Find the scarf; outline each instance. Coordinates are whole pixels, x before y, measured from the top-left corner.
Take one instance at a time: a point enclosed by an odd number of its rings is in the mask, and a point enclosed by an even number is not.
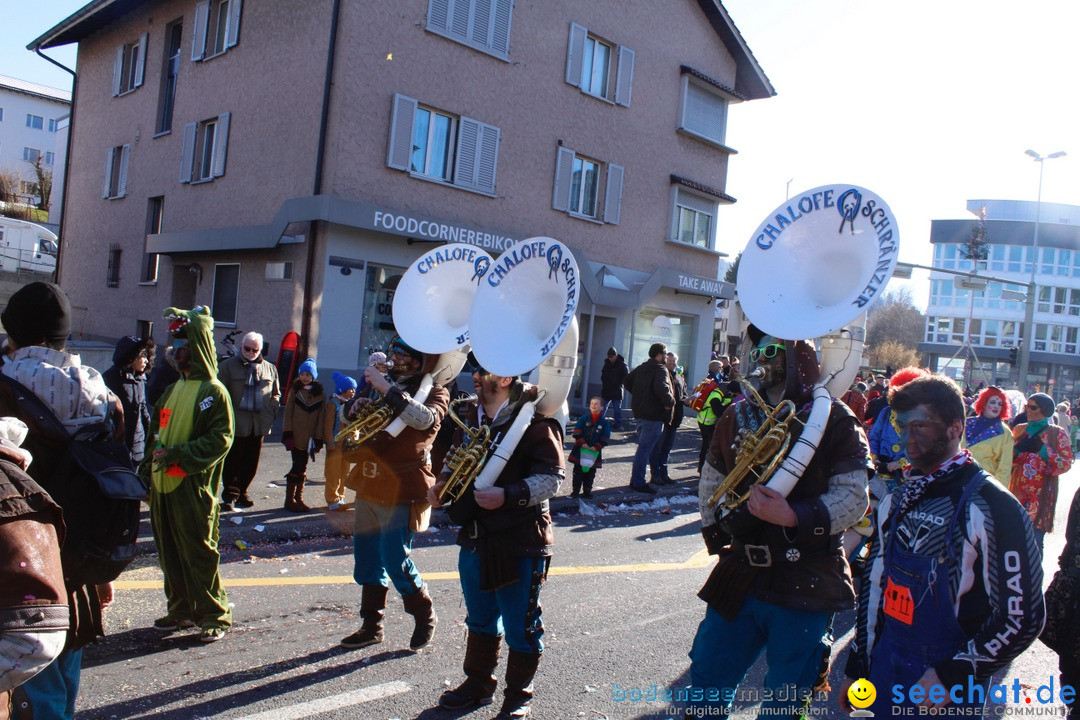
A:
[[[1028,435],[1032,437],[1036,436],[1044,430],[1049,425],[1049,418],[1045,418],[1038,421],[1031,421],[1026,424],[1025,430]]]
[[[904,472],[905,480],[899,506],[896,515],[902,516],[919,501],[929,485],[962,465],[973,462],[972,455],[965,448],[928,473],[921,474],[911,465]]]
[[[249,412],[258,412],[258,396],[256,382],[256,374],[257,368],[255,362],[248,363],[244,363],[247,369],[247,378],[242,393],[239,410]]]
[[[992,418],[981,415],[967,419],[965,426],[965,438],[969,447],[984,441],[989,440],[1004,433],[1004,429],[1000,418]]]

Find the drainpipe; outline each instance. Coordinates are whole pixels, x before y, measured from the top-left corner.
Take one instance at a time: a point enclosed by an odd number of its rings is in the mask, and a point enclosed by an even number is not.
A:
[[[71,176],[70,168],[72,152],[72,138],[75,116],[75,98],[78,80],[78,76],[75,71],[42,53],[40,47],[34,47],[35,53],[44,59],[72,75],[73,79],[72,90],[72,101],[70,106],[69,121],[67,132],[67,150],[65,154],[65,162],[64,181],[62,191],[61,214],[58,232],[58,250],[54,282],[59,285],[61,277],[62,258],[64,251],[64,229],[67,219],[68,190]]]
[[[327,131],[330,108],[330,100],[335,62],[335,54],[340,12],[340,0],[334,0],[333,5],[323,93],[321,115],[317,149],[313,195],[318,196],[322,191]],[[301,328],[301,345],[303,358],[308,356],[313,310],[313,292],[312,288],[316,253],[315,241],[316,235],[315,228],[317,223],[313,222],[309,234],[302,309]]]

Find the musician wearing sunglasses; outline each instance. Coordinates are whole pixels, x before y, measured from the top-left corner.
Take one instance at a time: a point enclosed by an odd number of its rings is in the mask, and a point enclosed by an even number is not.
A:
[[[1025,406],[1026,421],[1013,428],[1014,441],[1012,470],[1008,488],[1030,515],[1038,545],[1042,548],[1045,534],[1053,531],[1058,490],[1058,477],[1070,469],[1074,458],[1067,430],[1050,422],[1056,408],[1053,399],[1045,393],[1035,393],[1028,398]]]
[[[415,619],[409,647],[415,651],[431,642],[437,621],[429,591],[411,557],[414,532],[426,529],[431,514],[426,495],[435,480],[428,455],[450,400],[447,390],[435,382],[423,402],[417,399],[424,374],[433,370],[439,356],[423,354],[395,336],[389,347],[390,375],[385,376],[370,364],[364,372],[365,379],[406,425],[396,437],[381,431],[371,439],[342,453],[343,462],[355,464],[345,480],[345,486],[356,491],[354,515],[354,581],[362,587],[360,613],[363,623],[359,630],[340,641],[345,648],[363,648],[383,642],[383,623],[389,584],[401,594],[405,611]],[[372,400],[358,397],[346,409],[346,418],[354,417],[360,406]]]
[[[764,687],[775,691],[774,698],[763,703],[762,713],[792,716],[800,712],[828,672],[829,638],[834,613],[852,609],[855,595],[849,568],[841,547],[842,534],[862,517],[867,507],[867,481],[872,468],[864,431],[848,407],[839,401],[824,399],[829,415],[816,451],[787,497],[761,483],[750,488],[746,510],[750,522],[724,523],[734,536],[721,529],[716,507],[709,507],[714,491],[735,467],[742,440],[766,424],[766,409],[757,406],[750,396],[729,406],[716,425],[699,485],[702,531],[709,551],[720,558],[699,596],[708,604],[690,652],[691,712],[729,713],[733,696],[749,669],[765,651],[768,667]],[[763,372],[758,392],[770,409],[785,400],[793,401],[797,420],[806,422],[813,404],[812,392],[820,376],[815,351],[808,341],[788,341],[770,336],[751,325],[747,333],[754,345],[748,359]],[[792,446],[802,434],[801,422],[790,422]],[[794,685],[798,692],[778,692]]]
[[[544,628],[539,597],[553,550],[553,531],[549,503],[565,476],[562,446],[563,429],[556,419],[537,415],[533,418],[492,487],[477,489],[474,482],[449,508],[449,517],[462,526],[457,539],[460,548],[458,568],[467,612],[466,623],[468,633],[463,667],[466,678],[460,685],[441,694],[439,706],[460,711],[492,703],[497,684],[495,674],[503,632],[508,646],[504,699],[497,720],[529,716],[535,676],[543,649]],[[508,433],[524,404],[537,398],[538,389],[515,378],[497,376],[474,364],[473,382],[477,401],[467,404],[460,418],[471,430],[489,425],[495,442]],[[440,495],[452,470],[446,467],[427,499],[435,506],[441,506]],[[456,447],[466,439],[463,429],[454,434]]]
[[[845,666],[846,681],[837,695],[842,708],[848,713],[847,689],[856,679],[866,678],[879,690],[875,703],[868,709],[879,717],[900,713],[980,717],[991,675],[1006,669],[1037,637],[1043,625],[1042,557],[1036,546],[1031,521],[1018,502],[961,445],[965,427],[965,407],[960,390],[952,380],[939,374],[918,377],[891,394],[890,405],[898,415],[901,436],[910,464],[902,484],[882,501],[876,519],[876,540],[871,546],[868,572],[860,586],[856,631]]]
[[[277,418],[281,395],[277,367],[263,356],[263,336],[256,332],[247,332],[241,341],[241,353],[221,362],[217,377],[229,391],[234,413],[235,439],[225,460],[221,512],[231,512],[238,508],[250,508],[254,504],[247,493],[258,468],[263,441]]]

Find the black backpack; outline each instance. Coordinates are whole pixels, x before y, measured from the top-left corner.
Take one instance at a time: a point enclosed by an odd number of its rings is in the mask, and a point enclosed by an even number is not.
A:
[[[20,409],[21,417],[31,429],[23,446],[34,456],[28,472],[52,497],[62,509],[66,532],[61,557],[65,577],[71,587],[109,582],[116,579],[135,557],[140,518],[140,501],[148,499],[147,489],[135,470],[129,450],[109,422],[90,423],[70,435],[53,413],[33,392],[13,379],[0,373],[0,381],[9,385]]]

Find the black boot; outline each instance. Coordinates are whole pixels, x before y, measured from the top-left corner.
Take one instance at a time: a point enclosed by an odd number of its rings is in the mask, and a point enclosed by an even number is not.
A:
[[[402,598],[405,611],[415,618],[415,626],[410,641],[411,650],[417,650],[427,645],[432,640],[437,622],[437,617],[433,608],[433,604],[426,585],[416,592]]]
[[[500,711],[492,720],[510,720],[527,717],[530,713],[530,703],[533,696],[533,681],[540,658],[540,654],[522,653],[509,649],[504,692],[504,701]]]
[[[341,646],[352,649],[362,648],[382,642],[384,638],[383,631],[383,620],[385,611],[388,588],[381,585],[365,584],[362,588],[362,596],[360,614],[363,622],[360,630],[345,638],[340,642]]]
[[[443,693],[439,700],[440,707],[452,710],[459,710],[492,704],[497,680],[493,674],[498,662],[501,636],[492,636],[469,632],[467,638],[466,652],[463,664],[466,680],[456,688]]]
[[[593,481],[593,477],[591,473],[583,479],[583,490],[582,497],[585,499],[590,499],[594,496],[592,495]]]

